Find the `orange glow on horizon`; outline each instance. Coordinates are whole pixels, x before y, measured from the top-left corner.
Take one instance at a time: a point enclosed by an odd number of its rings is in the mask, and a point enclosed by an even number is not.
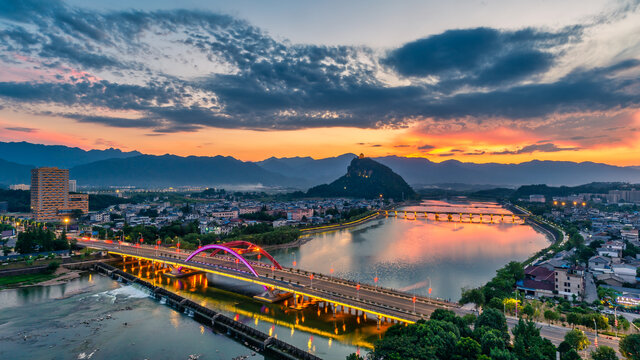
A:
[[[371,157],[377,157],[393,155],[407,157],[424,157],[435,163],[453,159],[465,162],[484,163],[518,163],[535,160],[573,161],[577,162],[590,161],[618,165],[640,165],[637,155],[640,151],[640,131],[630,131],[622,127],[615,135],[618,141],[588,144],[582,144],[577,140],[552,140],[542,134],[536,135],[527,131],[501,126],[485,129],[466,129],[448,132],[430,133],[418,125],[394,129],[320,128],[293,130],[256,131],[252,130],[204,128],[196,132],[181,132],[169,134],[154,133],[147,129],[130,128],[126,129],[87,123],[80,123],[70,119],[40,115],[17,114],[5,109],[0,111],[0,128],[27,128],[33,131],[2,130],[0,141],[26,141],[36,143],[76,146],[86,150],[93,149],[119,148],[124,151],[138,150],[143,153],[155,155],[172,154],[183,156],[231,156],[242,161],[259,161],[272,156],[279,157],[309,156],[317,159],[336,156],[347,153],[364,154]],[[523,147],[542,143],[550,143],[560,148],[578,150],[569,150],[545,152],[541,151],[517,153]],[[628,127],[640,127],[640,111],[635,111],[626,118]]]

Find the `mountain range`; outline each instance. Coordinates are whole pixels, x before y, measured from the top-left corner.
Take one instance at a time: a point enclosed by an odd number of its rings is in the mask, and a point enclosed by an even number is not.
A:
[[[70,178],[78,180],[78,185],[130,185],[142,187],[191,186],[237,186],[244,185],[307,189],[315,185],[329,183],[344,175],[349,164],[357,156],[353,153],[321,159],[314,159],[310,157],[272,158],[256,162],[241,161],[231,157],[216,156],[210,157],[198,156],[146,155],[136,151],[126,152],[117,149],[95,150],[86,150],[58,145],[42,145],[23,142],[0,142],[0,184],[30,183],[29,169],[38,166],[54,166],[70,169]],[[640,183],[640,166],[623,167],[591,162],[543,161],[536,160],[517,164],[501,164],[495,163],[479,164],[449,160],[437,163],[424,158],[411,158],[395,156],[371,158],[390,168],[415,188],[432,186],[436,184],[451,183],[514,186],[532,184],[565,185],[575,185],[593,182],[609,182],[614,181]]]

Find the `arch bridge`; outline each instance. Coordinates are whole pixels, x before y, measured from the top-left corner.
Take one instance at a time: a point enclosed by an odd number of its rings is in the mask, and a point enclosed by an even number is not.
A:
[[[100,249],[114,255],[122,256],[126,263],[130,258],[141,264],[146,263],[158,267],[188,268],[262,286],[268,291],[276,290],[293,294],[293,305],[298,308],[301,303],[318,303],[331,308],[335,316],[341,306],[342,310],[359,315],[368,315],[378,319],[378,325],[387,321],[409,323],[428,317],[431,312],[437,308],[458,309],[458,304],[435,299],[425,296],[419,296],[395,290],[339,278],[335,276],[305,271],[296,267],[290,268],[281,266],[273,257],[257,245],[246,242],[236,242],[208,245],[192,252],[178,251],[143,245],[132,245],[110,241],[80,240],[77,245]],[[266,257],[270,263],[245,258],[249,253]]]

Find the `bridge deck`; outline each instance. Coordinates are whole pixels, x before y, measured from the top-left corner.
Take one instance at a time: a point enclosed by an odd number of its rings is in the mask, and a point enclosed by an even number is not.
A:
[[[364,284],[357,291],[356,283],[342,279],[318,274],[314,276],[312,288],[309,273],[298,269],[284,268],[283,270],[273,269],[267,264],[258,262],[251,262],[260,277],[256,277],[247,271],[243,271],[242,264],[236,264],[234,259],[220,256],[210,257],[206,254],[198,255],[188,262],[184,261],[190,252],[176,252],[155,249],[151,247],[141,247],[125,246],[94,241],[78,243],[81,245],[105,250],[113,254],[141,259],[177,266],[182,266],[238,280],[281,290],[304,296],[335,305],[351,308],[373,315],[408,323],[412,323],[422,318],[428,318],[429,314],[437,308],[458,308],[457,304],[438,301],[424,297],[416,297],[415,312],[411,294]]]

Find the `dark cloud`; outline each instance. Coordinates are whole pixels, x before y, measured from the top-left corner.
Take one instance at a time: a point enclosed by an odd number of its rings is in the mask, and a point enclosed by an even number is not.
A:
[[[516,154],[523,154],[537,152],[548,152],[571,151],[575,151],[580,149],[576,147],[559,147],[552,143],[545,143],[543,144],[534,144],[525,146],[517,150],[507,150],[496,152],[490,153],[495,155]]]
[[[442,153],[438,154],[438,156],[443,157],[450,157],[455,155],[455,153],[451,153],[451,152],[449,153]]]
[[[435,149],[435,146],[427,144],[419,146],[418,146],[417,150],[423,150],[423,151]]]
[[[395,148],[402,148],[411,147],[411,145],[405,144],[400,144],[398,145],[394,145]]]
[[[467,152],[463,153],[463,155],[470,156],[480,155],[484,155],[486,152],[484,151],[476,150],[473,152]]]
[[[374,144],[369,147],[380,147],[383,145],[379,144]]]
[[[553,56],[549,49],[576,39],[581,35],[581,27],[572,27],[556,33],[546,32],[530,28],[517,31],[504,31],[488,28],[462,29],[451,30],[408,43],[390,52],[383,62],[398,71],[401,75],[418,77],[437,76],[449,86],[454,83],[458,86],[473,84],[483,86],[496,85],[521,79],[547,70],[553,63]]]
[[[137,118],[106,117],[69,111],[59,114],[80,121],[115,127],[149,129],[150,135],[198,130],[207,127],[265,130],[344,126],[362,128],[403,127],[420,118],[446,120],[472,118],[478,121],[493,117],[527,120],[556,113],[602,111],[640,105],[638,77],[620,75],[640,69],[640,61],[633,59],[594,69],[576,69],[556,81],[537,82],[538,76],[553,67],[560,46],[581,40],[582,26],[570,27],[554,32],[531,29],[512,31],[486,28],[451,30],[406,44],[379,59],[374,50],[363,47],[300,45],[277,40],[246,22],[229,16],[191,10],[101,12],[74,8],[58,1],[5,1],[0,5],[0,37],[0,62],[16,62],[9,53],[39,59],[42,67],[73,66],[83,71],[105,71],[127,79],[121,83],[76,75],[69,83],[60,75],[57,82],[0,82],[0,98],[25,109],[30,105],[51,104],[137,113]],[[148,61],[187,55],[192,53],[202,55],[214,64],[222,63],[233,70],[226,73],[208,73],[198,78],[180,78],[149,68]],[[409,79],[409,85],[390,86],[378,78],[381,66]],[[187,46],[189,51],[177,55],[163,50],[172,44]],[[437,77],[437,83],[428,85],[419,77]],[[136,81],[128,81],[129,75],[137,75]]]
[[[37,131],[38,130],[34,128],[22,127],[5,127],[6,130],[20,132],[32,133]]]

